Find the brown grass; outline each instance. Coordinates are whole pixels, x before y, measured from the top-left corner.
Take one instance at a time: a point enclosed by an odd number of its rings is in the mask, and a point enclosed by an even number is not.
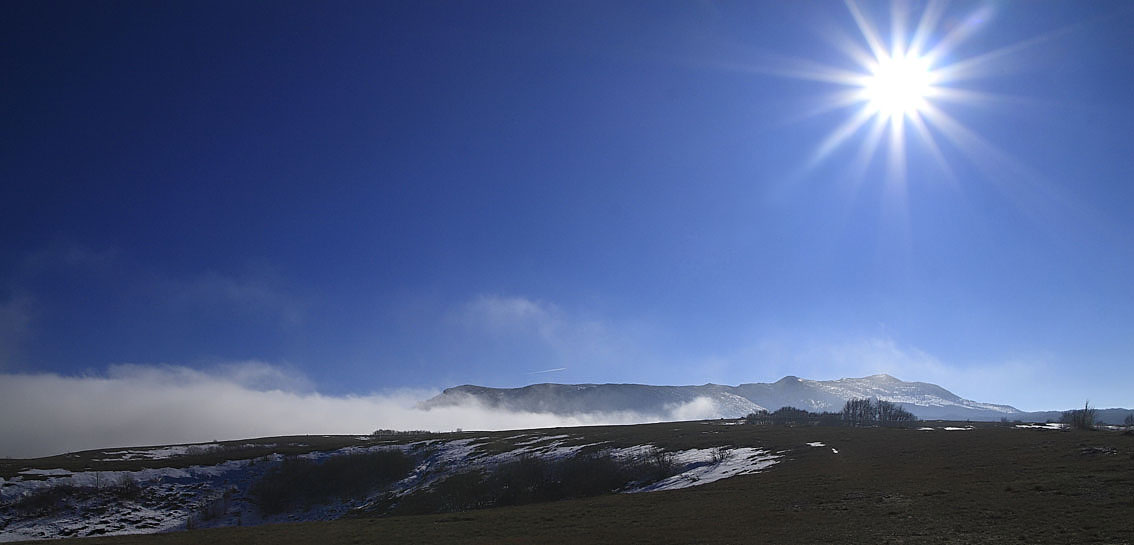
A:
[[[1086,543],[1131,544],[1134,540],[1134,437],[1112,432],[1025,430],[988,426],[970,431],[922,431],[902,429],[780,428],[689,422],[637,426],[555,430],[619,444],[655,443],[670,448],[705,448],[720,444],[767,447],[784,453],[784,460],[763,473],[732,478],[704,486],[669,492],[621,495],[447,514],[305,523],[83,540],[92,544],[158,544],[455,543],[824,543],[931,544],[990,543],[1053,544]],[[807,447],[808,441],[823,441],[828,447]]]

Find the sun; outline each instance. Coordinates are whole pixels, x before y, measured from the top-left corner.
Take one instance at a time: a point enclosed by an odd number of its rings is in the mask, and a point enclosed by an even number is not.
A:
[[[849,142],[858,142],[858,151],[846,170],[851,179],[861,180],[877,152],[885,157],[885,180],[891,188],[900,191],[907,181],[909,140],[930,155],[948,177],[952,175],[952,170],[937,140],[941,136],[963,151],[992,149],[982,139],[948,114],[943,107],[948,103],[981,103],[995,97],[958,86],[962,81],[972,79],[995,70],[995,60],[1019,45],[1014,45],[966,59],[955,59],[955,49],[992,17],[991,7],[983,6],[966,17],[949,17],[959,22],[943,32],[937,31],[946,16],[944,2],[929,2],[918,17],[912,17],[908,4],[892,3],[888,32],[881,32],[855,0],[845,1],[860,36],[835,33],[836,47],[854,63],[838,67],[809,61],[799,61],[799,69],[785,75],[840,85],[843,89],[826,95],[811,115],[846,109],[851,114],[820,141],[807,166],[813,168],[830,157],[836,149]]]
[[[888,16],[883,10],[884,2],[844,0],[850,19],[819,26],[820,35],[841,56],[832,62],[812,58],[773,54],[754,55],[751,63],[736,64],[739,69],[822,84],[827,90],[801,102],[802,111],[784,114],[789,123],[808,121],[807,133],[826,121],[835,121],[827,130],[815,130],[819,140],[790,178],[804,179],[816,174],[846,189],[845,194],[855,200],[863,190],[880,190],[888,218],[904,223],[907,240],[910,235],[910,188],[935,184],[956,188],[977,178],[991,181],[1002,187],[1013,187],[1023,179],[1038,187],[1043,181],[1024,164],[963,120],[974,119],[985,125],[974,112],[994,108],[1019,108],[1031,100],[998,93],[979,84],[982,78],[998,78],[1031,59],[1031,49],[1081,27],[1082,22],[990,49],[966,43],[993,20],[1000,8],[993,2],[953,9],[943,0],[923,2],[890,1]],[[954,117],[953,109],[962,106],[964,117]]]
[[[879,116],[890,117],[910,115],[925,109],[927,98],[932,95],[933,73],[926,59],[904,54],[878,58],[870,70],[870,75],[864,79],[862,86],[862,99],[866,101],[868,109]]]

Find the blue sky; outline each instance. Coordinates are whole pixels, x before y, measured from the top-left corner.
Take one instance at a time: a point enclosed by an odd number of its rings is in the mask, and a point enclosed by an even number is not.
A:
[[[776,380],[787,373],[821,380],[886,372],[903,379],[935,382],[965,397],[1033,410],[1068,408],[1088,399],[1100,406],[1134,406],[1134,183],[1134,8],[1125,2],[1005,2],[909,5],[904,17],[888,3],[778,2],[413,2],[301,3],[6,2],[2,9],[0,184],[0,373],[101,378],[123,363],[215,373],[254,361],[264,385],[337,396],[462,384],[517,386],[534,382],[738,383]],[[927,12],[936,17],[924,37],[945,91],[926,100],[945,118],[922,112],[929,141],[906,119],[902,137],[884,123],[870,152],[872,120],[832,141],[864,105],[835,102],[856,88],[831,75],[864,72],[853,54],[870,50],[860,25],[866,20],[889,49],[895,21],[907,20],[907,37]]]

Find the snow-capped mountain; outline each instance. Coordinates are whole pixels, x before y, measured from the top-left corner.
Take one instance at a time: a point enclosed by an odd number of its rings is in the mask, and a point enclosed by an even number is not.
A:
[[[709,413],[699,412],[700,417],[736,417],[767,408],[735,391],[735,387],[712,384],[697,386],[657,386],[634,384],[551,384],[545,383],[510,389],[505,389],[466,385],[447,389],[441,394],[422,403],[422,408],[459,405],[474,401],[486,406],[506,410],[570,415],[574,414],[631,412],[650,415],[669,415],[682,407],[709,401],[713,408]]]
[[[905,382],[884,373],[867,377],[820,381],[788,376],[773,383],[750,383],[733,386],[710,384],[695,386],[655,386],[636,384],[539,384],[516,388],[495,388],[467,385],[447,389],[441,394],[422,403],[423,408],[464,404],[473,400],[490,407],[510,410],[567,415],[600,412],[633,412],[647,414],[668,414],[675,406],[707,399],[714,403],[721,417],[738,417],[760,409],[774,410],[786,405],[813,411],[839,411],[849,398],[874,398],[900,404],[921,418],[991,420],[1022,413],[1012,406],[977,402],[962,398],[937,385],[923,382]]]

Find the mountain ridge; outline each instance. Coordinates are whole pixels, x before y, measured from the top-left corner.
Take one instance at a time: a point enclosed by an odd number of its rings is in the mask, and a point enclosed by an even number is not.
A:
[[[650,414],[666,414],[685,404],[703,403],[706,398],[716,406],[716,417],[737,417],[759,410],[775,410],[786,405],[813,411],[838,411],[849,398],[873,398],[897,403],[921,418],[934,419],[991,420],[1028,414],[1012,406],[965,399],[936,384],[924,382],[906,382],[887,374],[878,374],[865,377],[851,377],[822,381],[788,375],[772,383],[745,383],[734,386],[715,384],[672,386],[625,383],[589,383],[577,384],[539,383],[516,388],[497,388],[466,384],[445,389],[442,393],[421,403],[423,409],[461,404],[473,400],[489,407],[510,410],[567,415],[598,412],[632,412]]]

